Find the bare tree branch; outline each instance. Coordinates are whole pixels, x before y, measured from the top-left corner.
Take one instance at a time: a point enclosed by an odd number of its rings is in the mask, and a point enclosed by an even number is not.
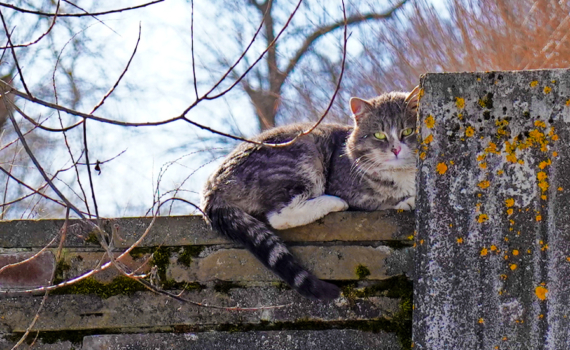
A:
[[[43,12],[39,11],[35,11],[22,8],[6,3],[0,2],[0,7],[5,7],[23,13],[34,14],[36,15],[54,17],[54,16],[63,17],[75,17],[96,16],[122,12],[141,8],[149,6],[165,1],[166,0],[157,0],[154,1],[135,6],[100,12],[82,13],[66,13],[60,14]]]

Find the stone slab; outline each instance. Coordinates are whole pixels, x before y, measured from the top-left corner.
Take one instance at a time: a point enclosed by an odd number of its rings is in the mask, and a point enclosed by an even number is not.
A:
[[[360,279],[356,272],[359,266],[366,267],[370,273],[365,280],[382,280],[399,275],[410,274],[413,263],[412,248],[395,249],[384,246],[373,247],[367,246],[336,245],[334,246],[298,246],[290,247],[291,251],[306,268],[314,273],[319,278],[329,280],[355,280]],[[244,249],[231,249],[211,247],[203,251],[186,266],[178,262],[179,254],[172,252],[166,272],[166,278],[181,282],[198,282],[202,283],[220,280],[240,282],[273,282],[281,280],[258,261],[251,253]],[[97,267],[101,262],[106,263],[109,259],[104,257],[104,252],[68,250],[62,255],[67,267],[61,277],[65,279],[75,278]],[[119,261],[133,271],[140,273],[150,272],[150,252],[134,259],[128,254]],[[113,267],[94,275],[96,279],[102,282],[108,282],[121,274]],[[118,257],[119,253],[114,256]]]
[[[47,285],[52,277],[53,272],[55,268],[55,256],[49,251],[45,251],[28,261],[24,261],[34,256],[37,253],[29,252],[23,252],[8,254],[0,254],[0,269],[6,268],[0,272],[0,289],[27,288],[37,287]],[[13,266],[6,267],[8,265]]]
[[[211,289],[183,293],[184,298],[207,305],[226,307],[240,306],[257,308],[280,305],[287,305],[283,308],[261,309],[254,311],[234,311],[209,307],[202,307],[178,301],[163,295],[158,295],[151,292],[137,292],[131,296],[119,295],[104,299],[94,295],[79,295],[73,294],[49,296],[34,330],[46,331],[63,330],[73,331],[99,329],[144,329],[150,332],[160,330],[172,330],[176,327],[210,328],[225,324],[258,324],[265,321],[276,322],[316,321],[323,323],[344,320],[371,320],[379,318],[389,318],[399,311],[399,299],[377,296],[358,299],[348,299],[343,297],[330,302],[311,301],[304,298],[294,291],[266,285],[265,287],[233,288],[224,293],[215,292]],[[17,297],[3,298],[0,307],[0,329],[4,332],[23,332],[36,313],[42,298],[25,296]]]
[[[419,109],[421,136],[417,207],[416,265],[414,291],[414,349],[568,349],[570,337],[570,214],[570,70],[543,70],[538,71],[441,74],[427,74],[421,80],[421,97]]]
[[[225,350],[332,350],[368,350],[372,349],[393,350],[399,350],[398,341],[394,334],[381,332],[377,333],[364,332],[356,330],[336,330],[310,331],[295,330],[291,331],[272,331],[239,333],[217,332],[174,334],[170,333],[148,334],[102,335],[84,337],[82,350],[118,350],[122,349],[159,350],[182,349]]]
[[[414,213],[391,210],[367,213],[359,212],[350,212],[332,213],[314,223],[302,227],[281,231],[280,234],[285,241],[303,241],[308,242],[323,241],[382,241],[405,240],[414,233]],[[201,216],[176,216],[172,217],[158,217],[151,231],[140,247],[157,246],[205,245],[226,244],[230,242],[208,227]],[[0,248],[40,248],[45,246],[58,234],[63,224],[63,220],[17,220],[13,221],[0,222]],[[103,220],[102,226],[108,233],[115,227],[119,236],[115,241],[116,248],[126,248],[136,241],[144,232],[152,220],[151,218],[120,218]],[[65,246],[69,248],[76,247],[97,247],[97,244],[87,243],[91,230],[89,225],[72,219],[66,237]]]

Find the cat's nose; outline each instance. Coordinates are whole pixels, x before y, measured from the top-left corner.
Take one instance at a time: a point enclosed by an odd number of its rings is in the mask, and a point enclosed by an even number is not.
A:
[[[401,147],[395,147],[391,150],[397,157],[400,152],[401,150]]]

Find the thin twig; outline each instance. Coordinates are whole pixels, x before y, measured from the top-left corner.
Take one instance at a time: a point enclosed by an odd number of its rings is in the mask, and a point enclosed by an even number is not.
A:
[[[135,6],[100,12],[86,13],[62,13],[64,14],[49,13],[38,11],[30,10],[22,8],[9,4],[0,2],[0,7],[4,7],[12,9],[19,12],[51,17],[51,16],[66,17],[77,17],[96,16],[122,12],[141,8],[156,4],[166,0],[157,0],[154,1]]]
[[[58,0],[56,7],[55,16],[53,16],[53,20],[46,32],[45,32],[39,37],[35,40],[25,44],[12,45],[1,47],[0,48],[1,49],[6,49],[10,48],[11,49],[15,48],[28,47],[33,45],[37,43],[50,33],[53,28],[55,25],[57,18],[57,13],[59,12],[60,4],[60,0]]]
[[[25,82],[23,74],[18,60],[14,48],[11,48],[12,55],[21,80],[23,86],[28,95],[31,97],[33,96],[29,90],[26,83]],[[11,35],[9,32],[6,22],[2,13],[2,11],[0,11],[0,18],[2,22],[5,32],[6,33],[9,46],[13,46],[11,39]],[[4,103],[6,103],[5,99],[4,98]]]

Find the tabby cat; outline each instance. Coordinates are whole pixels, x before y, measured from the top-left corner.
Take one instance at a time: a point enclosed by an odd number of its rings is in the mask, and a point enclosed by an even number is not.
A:
[[[267,267],[305,297],[326,300],[337,298],[341,292],[337,286],[320,280],[300,265],[272,229],[280,230],[310,223],[332,212],[347,210],[371,211],[389,209],[415,209],[415,182],[417,138],[415,134],[417,116],[418,88],[410,93],[391,92],[369,100],[353,98],[349,101],[355,125],[321,124],[311,133],[286,147],[275,148],[247,143],[240,144],[208,179],[202,194],[202,208],[211,226],[229,238],[242,244]],[[285,143],[311,126],[300,123],[272,129],[260,134],[255,140],[267,143]]]

